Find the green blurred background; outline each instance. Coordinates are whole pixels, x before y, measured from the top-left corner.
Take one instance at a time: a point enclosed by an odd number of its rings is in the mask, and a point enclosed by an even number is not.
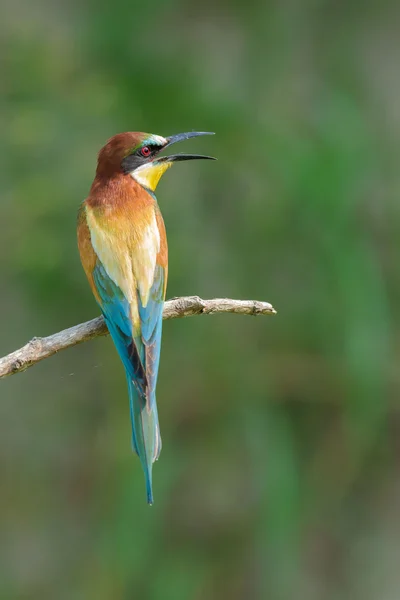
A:
[[[350,2],[311,0],[169,2],[6,0],[1,8],[1,234],[0,238],[1,308],[0,356],[21,346],[34,335],[48,335],[99,314],[80,265],[75,238],[76,212],[92,181],[97,152],[109,136],[121,131],[140,130],[166,135],[193,129],[216,131],[217,136],[188,142],[184,150],[214,154],[219,162],[178,165],[159,184],[158,196],[167,226],[170,254],[169,297],[192,294],[268,300],[278,309],[278,317],[213,316],[165,323],[158,397],[164,451],[154,469],[155,506],[147,507],[140,463],[131,451],[129,414],[124,374],[109,337],[98,339],[62,353],[0,383],[0,599],[115,600],[289,599],[326,600],[392,600],[400,597],[400,500],[399,333],[400,277],[397,260],[400,223],[400,36],[400,5],[393,0]]]

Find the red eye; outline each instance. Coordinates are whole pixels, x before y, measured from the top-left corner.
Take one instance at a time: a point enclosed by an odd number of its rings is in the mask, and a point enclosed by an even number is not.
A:
[[[151,148],[150,150],[149,146],[145,146],[141,149],[141,153],[143,157],[148,157],[151,153]]]

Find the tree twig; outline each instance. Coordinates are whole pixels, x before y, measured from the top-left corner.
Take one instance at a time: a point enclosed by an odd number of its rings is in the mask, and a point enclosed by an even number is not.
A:
[[[0,359],[0,379],[23,371],[44,359],[49,357],[62,350],[92,339],[99,336],[108,335],[109,332],[102,316],[85,322],[44,338],[35,337],[21,348]],[[271,315],[276,313],[272,305],[266,302],[247,300],[217,299],[204,300],[196,296],[174,298],[167,301],[164,306],[163,319],[165,320],[203,314],[230,313],[252,315]]]

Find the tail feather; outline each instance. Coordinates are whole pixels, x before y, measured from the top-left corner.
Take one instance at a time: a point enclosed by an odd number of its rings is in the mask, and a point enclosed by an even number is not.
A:
[[[140,459],[144,473],[146,485],[147,499],[148,504],[153,504],[152,477],[152,470],[153,462],[158,458],[161,448],[161,441],[156,402],[152,402],[150,410],[148,404],[144,401],[134,383],[128,374],[127,374],[132,430],[132,445],[134,450],[138,455]]]

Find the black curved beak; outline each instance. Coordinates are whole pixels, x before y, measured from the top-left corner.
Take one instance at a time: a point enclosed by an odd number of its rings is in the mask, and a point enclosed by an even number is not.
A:
[[[202,159],[216,160],[216,158],[210,156],[193,154],[178,153],[178,154],[162,157],[157,157],[157,162],[175,162],[187,160]],[[214,132],[186,132],[167,137],[167,143],[163,149],[175,143],[194,137],[202,136],[207,135],[214,135]]]

